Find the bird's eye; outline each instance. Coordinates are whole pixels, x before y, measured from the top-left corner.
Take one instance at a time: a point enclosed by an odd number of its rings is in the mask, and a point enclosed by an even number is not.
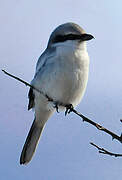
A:
[[[57,35],[54,40],[54,43],[63,42],[66,40],[65,36],[61,35]]]

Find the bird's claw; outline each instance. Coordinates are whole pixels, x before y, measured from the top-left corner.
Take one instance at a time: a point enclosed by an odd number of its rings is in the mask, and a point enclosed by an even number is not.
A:
[[[58,103],[55,103],[54,105],[54,109],[55,107],[58,114],[59,112]]]
[[[71,112],[72,112],[73,108],[73,105],[71,104],[69,104],[64,107],[66,107],[65,116]]]
[[[65,111],[65,116],[74,110],[72,111],[74,108],[72,104],[67,104],[67,105],[65,105],[66,108],[66,111]],[[59,103],[55,102],[54,107],[56,109],[57,113],[59,113],[59,107],[58,107]],[[64,106],[64,105],[63,106]]]

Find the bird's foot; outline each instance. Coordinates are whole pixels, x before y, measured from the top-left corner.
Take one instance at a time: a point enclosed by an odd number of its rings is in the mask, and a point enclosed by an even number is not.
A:
[[[58,104],[56,101],[54,104],[54,108],[55,108],[57,113],[59,113],[59,109]]]
[[[65,116],[71,112],[72,112],[72,111],[74,108],[72,104],[69,104],[65,105],[66,109],[65,114]]]

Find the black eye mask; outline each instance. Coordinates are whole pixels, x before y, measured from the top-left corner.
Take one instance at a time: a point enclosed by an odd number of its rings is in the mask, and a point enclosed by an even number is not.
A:
[[[70,34],[66,35],[57,35],[54,40],[53,43],[63,42],[69,40],[78,40],[85,41],[90,40],[94,38],[92,35],[88,34],[77,35],[75,34]]]

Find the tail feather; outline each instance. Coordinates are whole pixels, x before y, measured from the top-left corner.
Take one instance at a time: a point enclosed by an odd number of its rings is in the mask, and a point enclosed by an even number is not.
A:
[[[34,153],[36,149],[41,133],[44,127],[43,123],[40,127],[37,123],[35,119],[32,125],[26,140],[21,154],[20,160],[20,164],[26,164],[31,160]]]

